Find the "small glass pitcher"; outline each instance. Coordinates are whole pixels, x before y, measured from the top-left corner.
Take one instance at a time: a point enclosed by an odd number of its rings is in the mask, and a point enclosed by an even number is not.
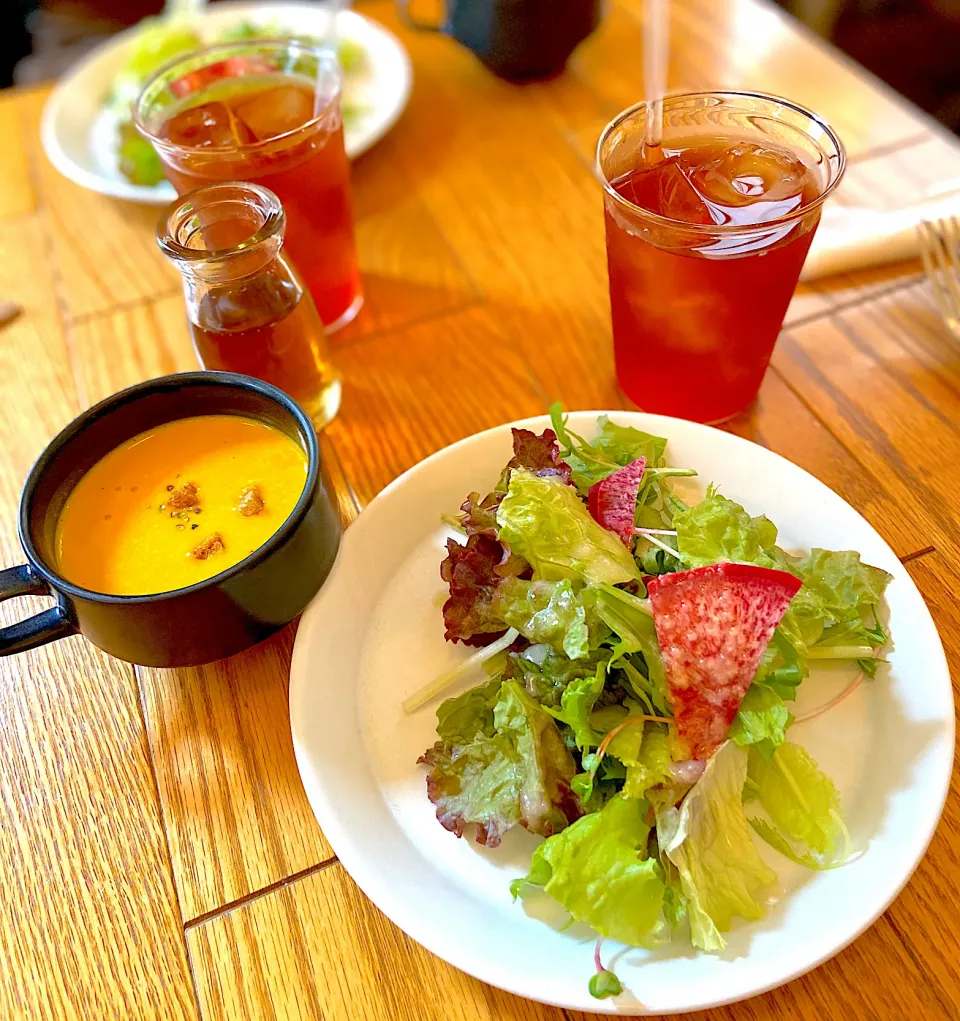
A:
[[[228,182],[203,186],[180,197],[168,207],[157,228],[158,245],[182,273],[187,313],[196,352],[204,368],[244,373],[277,385],[302,405],[319,431],[335,417],[341,400],[341,380],[330,360],[323,326],[310,294],[282,249],[285,224],[284,209],[274,193],[258,184],[239,182]]]

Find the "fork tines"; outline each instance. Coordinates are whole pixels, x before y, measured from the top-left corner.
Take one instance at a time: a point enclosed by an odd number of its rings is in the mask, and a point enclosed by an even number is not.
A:
[[[947,325],[955,335],[960,336],[960,251],[960,221],[955,217],[949,217],[932,222],[924,221],[918,226],[921,254],[925,271],[931,282],[934,298],[939,311]]]

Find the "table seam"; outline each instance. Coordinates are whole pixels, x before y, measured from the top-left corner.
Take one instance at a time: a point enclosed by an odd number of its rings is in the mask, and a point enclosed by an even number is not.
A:
[[[64,322],[66,327],[71,328],[100,319],[104,319],[116,314],[135,310],[177,295],[182,294],[182,287],[174,285],[167,289],[162,290],[151,295],[113,304],[102,309],[74,314],[64,309]]]
[[[861,164],[876,159],[880,159],[897,154],[906,149],[918,147],[927,143],[936,138],[932,132],[926,130],[921,133],[898,141],[878,145],[867,149],[853,156],[849,156],[847,160],[848,166]]]
[[[345,338],[339,343],[334,336],[333,342],[327,341],[335,361],[338,351],[352,349],[370,340],[380,339],[402,330],[424,325],[446,317],[489,305],[488,299],[479,291],[476,297],[452,304],[445,308],[431,310],[411,319],[364,333],[354,337]]]
[[[421,326],[491,305],[485,297],[478,297],[401,322],[331,345],[331,352],[336,360],[337,351],[356,348],[368,341],[381,339],[412,328]],[[890,285],[861,296],[839,301],[825,309],[809,313],[784,323],[781,331],[791,330],[837,313],[866,305],[924,281],[924,274],[918,271],[908,277],[894,281]],[[66,336],[78,326],[148,306],[179,294],[179,287],[152,296],[114,305],[102,310],[73,316],[60,309],[60,322]],[[49,236],[43,228],[45,249],[49,248]],[[75,384],[80,384],[75,376]]]
[[[335,462],[337,472],[343,480],[346,487],[346,495],[352,504],[355,513],[349,520],[342,524],[345,530],[354,518],[362,512],[363,506],[345,469],[343,462],[336,447],[335,441],[328,433],[324,433],[322,443],[325,457]],[[344,516],[342,506],[341,509],[341,520]],[[340,499],[339,494],[335,494],[339,503]]]
[[[905,565],[928,556],[941,553],[934,545],[929,545],[914,552],[902,555],[898,558],[901,563]]]
[[[907,277],[899,278],[889,284],[858,297],[852,297],[847,301],[841,300],[825,309],[808,313],[796,319],[785,321],[780,332],[791,330],[829,316],[855,308],[867,305],[879,299],[888,297],[892,294],[924,282],[926,278],[920,270]],[[822,294],[822,292],[814,291],[810,292]]]
[[[796,387],[788,377],[775,366],[770,364],[768,371],[775,373],[787,389],[796,397],[811,416],[818,422],[872,483],[879,487],[879,491],[885,496],[887,495],[881,483],[863,463],[861,459],[849,445],[832,429],[828,423],[805,398],[801,390]],[[942,519],[935,519],[935,523],[941,528],[948,541],[956,541],[956,537],[952,535],[949,527],[944,527]]]
[[[488,305],[488,300],[479,290],[476,297],[439,309],[431,310],[419,316],[374,330],[350,339],[328,341],[334,360],[338,351],[351,349],[368,341],[391,335],[400,331],[429,323],[450,316]],[[119,314],[145,308],[182,293],[181,288],[174,285],[171,289],[158,292],[152,295],[114,304],[108,307],[94,311],[71,315],[64,309],[60,310],[61,324],[65,331]],[[44,230],[45,241],[48,236]],[[58,304],[62,304],[58,295]]]
[[[335,855],[258,888],[215,908],[210,909],[194,917],[183,921],[183,930],[185,935],[199,926],[215,920],[237,909],[245,906],[273,893],[284,889],[325,870],[332,865],[338,863],[339,859]]]

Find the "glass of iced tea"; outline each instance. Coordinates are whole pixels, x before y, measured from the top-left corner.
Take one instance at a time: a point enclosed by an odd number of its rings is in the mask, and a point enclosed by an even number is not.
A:
[[[345,153],[340,102],[341,73],[335,51],[293,40],[261,40],[222,44],[188,54],[165,66],[144,88],[135,105],[135,124],[156,148],[167,175],[180,195],[212,181],[249,181],[266,186],[278,196],[287,213],[287,249],[301,272],[327,330],[334,330],[352,320],[363,304],[350,199],[349,163]]]
[[[618,382],[628,397],[644,410],[710,423],[724,421],[746,408],[757,394],[826,199],[842,177],[846,156],[836,133],[816,115],[786,100],[753,93],[719,92],[669,96],[664,99],[662,145],[644,146],[645,102],[624,111],[605,128],[598,145],[597,162],[603,184],[613,338]]]
[[[197,355],[204,368],[237,372],[263,379],[288,393],[305,409],[319,430],[330,422],[340,408],[341,380],[330,362],[323,325],[312,300],[293,264],[283,251],[285,215],[277,196],[262,186],[238,181],[203,186],[179,198],[166,209],[157,227],[158,245],[182,273],[188,319]]]

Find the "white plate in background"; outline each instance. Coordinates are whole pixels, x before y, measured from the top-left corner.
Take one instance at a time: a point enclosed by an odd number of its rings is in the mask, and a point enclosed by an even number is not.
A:
[[[41,140],[48,158],[62,174],[81,186],[117,198],[155,204],[166,204],[176,196],[167,180],[153,186],[134,185],[118,171],[116,148],[116,116],[104,106],[116,75],[123,65],[136,33],[136,25],[110,39],[79,62],[57,85],[45,107],[41,124]],[[337,14],[338,37],[358,44],[367,54],[366,67],[350,79],[344,99],[360,111],[345,127],[345,145],[348,157],[356,158],[380,140],[396,123],[407,103],[412,83],[412,71],[408,55],[397,38],[379,23],[348,9]],[[303,3],[220,2],[196,15],[201,33],[215,41],[216,32],[240,21],[259,23],[291,33],[324,36],[329,18],[323,5]]]

